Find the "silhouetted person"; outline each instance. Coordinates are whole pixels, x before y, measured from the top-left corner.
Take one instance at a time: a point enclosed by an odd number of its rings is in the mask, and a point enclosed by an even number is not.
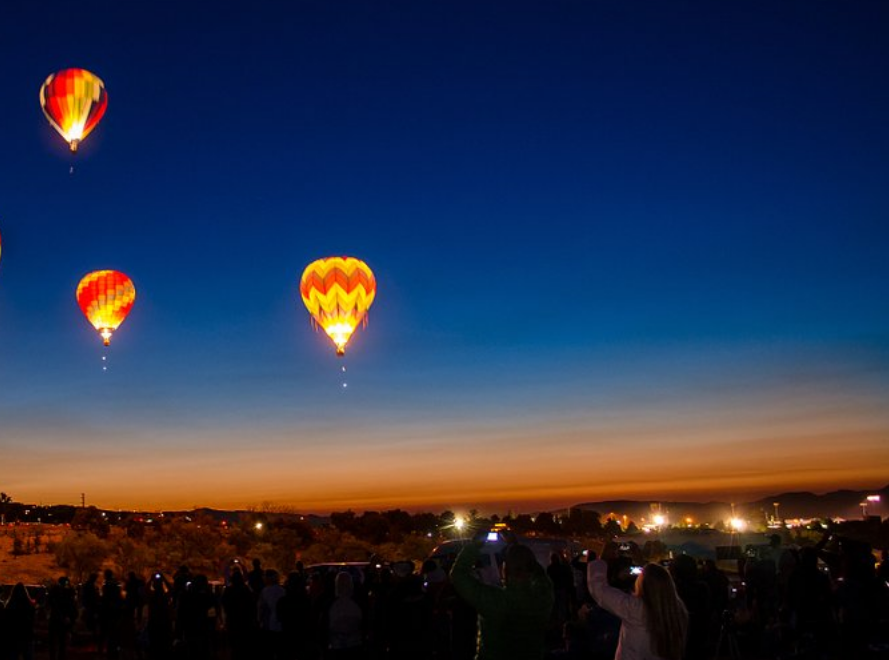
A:
[[[818,555],[815,549],[808,547],[800,551],[798,564],[789,578],[787,603],[790,613],[790,623],[796,635],[798,645],[809,650],[826,649],[830,641],[830,634],[832,630],[831,587],[829,577],[818,568]]]
[[[261,590],[257,604],[257,612],[260,631],[261,643],[264,653],[263,657],[272,658],[279,658],[281,654],[281,638],[282,628],[277,612],[278,601],[285,595],[285,589],[281,586],[277,571],[269,569],[265,571],[265,587]]]
[[[188,585],[193,579],[190,569],[187,565],[181,565],[173,575],[173,583],[171,592],[172,604],[174,608],[178,607],[179,598],[185,591]]]
[[[553,584],[554,592],[554,603],[551,623],[561,634],[563,625],[572,615],[574,610],[574,582],[573,571],[570,565],[566,563],[558,553],[554,552],[550,556],[550,563],[546,570],[548,576]]]
[[[637,577],[633,595],[608,585],[608,568],[604,561],[593,561],[588,564],[588,585],[592,596],[597,603],[619,617],[622,621],[617,651],[613,660],[680,660],[684,655],[688,616],[668,571],[660,565],[650,563],[644,566],[641,574]]]
[[[242,572],[238,568],[230,575],[230,583],[223,593],[222,600],[225,616],[226,626],[233,660],[250,660],[255,654],[255,647],[257,632],[257,622],[256,601],[252,592],[245,582]]]
[[[776,568],[775,563],[770,559],[750,559],[745,565],[743,573],[745,580],[748,602],[761,626],[767,626],[774,622],[776,618],[779,595]]]
[[[683,603],[688,614],[688,627],[685,653],[683,657],[689,660],[704,660],[708,654],[708,645],[710,614],[709,589],[704,581],[698,576],[696,560],[688,555],[680,555],[675,558],[670,567],[670,571],[678,594]]]
[[[578,554],[569,562],[574,573],[574,599],[575,607],[591,602],[586,582],[587,562],[597,559],[597,553],[593,551],[586,551],[586,556]]]
[[[363,613],[353,597],[353,581],[351,575],[346,572],[341,572],[336,575],[334,587],[335,598],[328,611],[327,621],[328,639],[326,658],[330,660],[356,660],[364,657],[363,634]]]
[[[91,573],[88,577],[86,582],[81,585],[80,592],[80,601],[83,612],[83,619],[86,627],[89,632],[93,642],[98,643],[99,617],[100,607],[100,594],[97,582],[99,577],[97,573]]]
[[[213,630],[215,623],[215,598],[210,590],[206,575],[199,574],[194,576],[192,581],[181,595],[176,613],[177,633],[185,648],[187,656],[190,660],[201,660],[209,658],[210,654]]]
[[[334,598],[333,592],[334,582],[332,575],[329,580],[319,572],[313,572],[309,575],[307,589],[311,611],[311,619],[315,628],[313,643],[319,649],[327,649],[327,619],[329,607]]]
[[[478,542],[471,542],[461,551],[451,570],[451,580],[458,594],[469,602],[478,611],[480,632],[477,660],[539,660],[544,657],[544,638],[554,603],[553,585],[529,548],[518,544],[509,545],[505,553],[504,587],[483,584],[473,570],[484,546]]]
[[[277,601],[277,614],[282,630],[282,642],[283,658],[301,660],[308,657],[312,647],[311,610],[305,583],[303,575],[296,571],[289,574],[284,586],[285,594]]]
[[[110,658],[118,658],[120,647],[120,636],[124,604],[123,594],[119,585],[111,570],[105,570],[100,602],[99,628],[100,632],[100,651],[104,650]]]
[[[578,612],[578,618],[585,628],[590,657],[596,660],[612,660],[615,656],[618,644],[621,627],[621,619],[608,610],[598,605],[588,593],[589,602],[584,604]],[[583,582],[586,586],[586,578]]]
[[[128,575],[125,585],[125,606],[126,616],[134,622],[136,626],[141,627],[143,616],[142,606],[145,600],[145,582],[132,571]]]
[[[261,592],[265,587],[265,572],[262,567],[260,559],[253,559],[252,562],[253,569],[247,574],[247,583],[254,595],[254,599],[258,599]]]
[[[77,618],[78,613],[76,599],[76,594],[67,577],[63,576],[50,589],[47,596],[48,620],[48,633],[49,651],[51,660],[64,660],[67,656],[68,636]]]
[[[708,559],[704,561],[701,577],[708,587],[710,598],[711,622],[715,623],[721,620],[723,613],[729,606],[729,595],[730,581],[724,572],[718,568],[714,560]]]
[[[142,629],[143,619],[143,607],[145,600],[145,585],[143,580],[131,571],[128,576],[124,586],[124,596],[120,630],[121,648],[130,655],[136,651],[137,641],[137,631]]]
[[[387,639],[390,660],[425,660],[429,656],[431,631],[431,602],[423,591],[423,583],[421,577],[413,573],[413,565],[409,562],[398,562],[393,568],[394,577],[392,586],[387,597]]]
[[[173,616],[171,600],[171,595],[162,574],[155,573],[149,585],[148,604],[148,618],[146,626],[148,654],[151,659],[164,659],[169,658],[172,652],[173,638]]]
[[[441,568],[435,560],[426,560],[421,569],[426,600],[428,602],[430,621],[429,644],[433,660],[451,659],[451,616],[449,599],[455,594],[449,582],[447,573]]]
[[[846,658],[865,658],[872,631],[876,628],[879,612],[880,592],[870,545],[842,537],[840,541],[840,569],[842,580],[838,582],[835,593],[840,627],[842,648]]]
[[[36,608],[23,584],[20,582],[15,584],[5,605],[4,616],[4,634],[9,660],[32,660],[34,656],[34,631]]]

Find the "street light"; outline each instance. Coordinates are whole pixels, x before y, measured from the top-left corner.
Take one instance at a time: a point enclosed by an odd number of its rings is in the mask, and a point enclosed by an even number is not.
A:
[[[881,495],[868,495],[865,500],[860,503],[862,510],[862,514],[864,518],[867,518],[867,508],[869,504],[878,504],[881,500]]]

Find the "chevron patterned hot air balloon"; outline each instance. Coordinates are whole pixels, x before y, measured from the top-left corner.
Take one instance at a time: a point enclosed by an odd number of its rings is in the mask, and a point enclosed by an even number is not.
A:
[[[76,291],[76,298],[81,310],[103,339],[105,347],[109,345],[112,334],[126,318],[132,307],[135,299],[135,287],[130,278],[120,272],[112,270],[100,270],[89,273],[81,279]]]
[[[71,68],[49,75],[40,90],[40,103],[44,113],[50,123],[69,144],[72,152],[76,152],[79,144],[98,124],[105,112],[107,105],[107,95],[103,81],[94,74],[83,69]]]
[[[376,294],[376,283],[372,270],[362,261],[352,257],[331,257],[317,260],[310,264],[303,273],[300,285],[302,300],[316,324],[322,327],[336,346],[337,355],[342,356],[353,332],[362,321],[366,321],[365,315],[373,302]]]

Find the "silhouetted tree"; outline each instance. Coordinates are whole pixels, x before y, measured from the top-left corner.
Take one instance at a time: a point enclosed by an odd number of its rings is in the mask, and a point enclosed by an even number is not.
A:
[[[620,525],[617,520],[613,518],[609,518],[606,522],[603,527],[603,531],[607,536],[611,537],[615,536],[620,535],[622,531]]]
[[[536,517],[534,521],[534,530],[542,534],[553,535],[557,534],[561,531],[558,523],[551,512],[540,512]]]
[[[110,530],[110,525],[106,517],[94,506],[78,509],[71,523],[72,528],[76,530],[92,532],[101,539],[107,538]]]
[[[388,520],[379,513],[374,511],[368,511],[363,514],[360,519],[359,532],[358,537],[363,539],[372,544],[380,544],[389,540],[390,534],[390,526]]]
[[[354,533],[356,530],[356,516],[354,512],[350,510],[343,512],[335,512],[330,514],[330,525],[342,532]]]
[[[143,577],[156,568],[161,564],[155,550],[156,545],[145,543],[127,536],[118,540],[114,545],[114,554],[115,562],[121,574],[126,574],[131,571]]]
[[[80,583],[86,575],[100,570],[104,561],[110,553],[109,545],[92,532],[76,532],[68,535],[63,539],[54,545],[56,560],[59,566],[70,569]]]
[[[414,530],[413,520],[410,514],[400,509],[384,511],[383,516],[387,521],[389,526],[390,540],[393,542],[400,542],[405,536],[410,534]]]
[[[510,526],[517,533],[522,534],[534,530],[534,522],[529,514],[520,514],[514,518]]]
[[[413,530],[424,535],[431,534],[435,537],[440,533],[441,525],[441,518],[431,513],[420,513],[413,516],[412,524]]]
[[[159,556],[165,559],[170,567],[186,565],[199,572],[212,573],[224,561],[234,556],[235,550],[222,536],[220,529],[212,518],[200,516],[190,522],[180,517],[164,524],[156,541]]]
[[[5,523],[5,519],[7,511],[8,505],[13,502],[11,496],[4,492],[0,492],[0,522]]]

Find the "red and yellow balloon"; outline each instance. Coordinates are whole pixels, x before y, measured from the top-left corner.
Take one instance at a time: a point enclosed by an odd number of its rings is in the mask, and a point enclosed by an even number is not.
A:
[[[84,69],[70,68],[51,74],[40,88],[40,103],[44,113],[50,123],[68,143],[72,152],[76,152],[80,143],[98,124],[107,109],[107,94],[103,81],[96,75]]]
[[[76,292],[77,302],[87,319],[99,333],[103,340],[105,346],[109,346],[111,337],[130,312],[134,302],[136,293],[132,280],[121,272],[112,270],[98,270],[90,273],[83,277],[79,283]]]
[[[337,355],[342,356],[354,331],[362,321],[366,321],[366,314],[376,296],[376,281],[371,269],[361,260],[351,257],[330,257],[317,260],[308,265],[303,273],[300,284],[301,297],[314,322],[324,330],[336,346]]]

